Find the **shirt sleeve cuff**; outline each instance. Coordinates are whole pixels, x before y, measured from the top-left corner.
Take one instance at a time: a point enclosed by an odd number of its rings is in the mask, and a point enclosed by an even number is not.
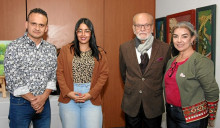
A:
[[[26,94],[30,92],[28,88],[28,86],[22,86],[24,87],[20,87],[14,90],[14,94],[12,94],[16,97],[20,97],[20,95],[22,95]]]
[[[214,101],[216,102],[207,102],[208,106],[209,114],[209,118],[210,120],[214,120],[216,118],[216,114],[218,106],[218,101]]]
[[[47,83],[47,85],[46,89],[50,89],[55,91],[56,89],[56,82],[50,81]]]

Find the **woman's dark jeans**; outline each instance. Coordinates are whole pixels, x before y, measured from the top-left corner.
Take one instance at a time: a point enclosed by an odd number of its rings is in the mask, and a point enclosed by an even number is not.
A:
[[[208,117],[205,118],[200,120],[189,123],[186,123],[186,121],[184,117],[183,112],[181,107],[177,107],[169,104],[166,104],[166,108],[167,114],[166,116],[167,120],[167,128],[207,128],[208,122]]]

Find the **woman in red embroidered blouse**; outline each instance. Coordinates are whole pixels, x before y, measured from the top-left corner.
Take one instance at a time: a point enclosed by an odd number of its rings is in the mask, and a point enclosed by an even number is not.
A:
[[[194,51],[193,47],[193,43],[196,38],[196,32],[192,24],[188,22],[180,22],[172,28],[172,49],[178,54],[169,60],[164,78],[164,82],[163,85],[165,89],[166,102],[167,122],[167,128],[207,128],[208,124],[212,126],[214,125],[213,120],[215,119],[219,97],[219,89],[215,79],[214,72],[214,65],[212,61],[208,58]],[[205,36],[204,34],[200,36]]]

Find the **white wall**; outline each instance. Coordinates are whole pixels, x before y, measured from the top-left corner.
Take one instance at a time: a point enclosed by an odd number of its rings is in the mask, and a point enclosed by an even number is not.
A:
[[[215,70],[216,74],[216,78],[217,82],[219,85],[220,87],[220,36],[218,36],[220,33],[220,24],[219,26],[220,18],[220,10],[218,9],[220,6],[220,0],[156,0],[156,18],[164,17],[168,15],[173,14],[180,12],[186,11],[191,9],[195,9],[201,7],[210,5],[215,4],[217,5],[216,14],[216,64],[216,69]],[[216,128],[220,128],[220,108],[219,106],[215,127]],[[218,105],[220,106],[220,104]]]

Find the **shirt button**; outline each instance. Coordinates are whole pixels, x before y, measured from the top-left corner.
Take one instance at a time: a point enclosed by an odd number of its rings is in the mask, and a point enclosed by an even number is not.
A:
[[[142,90],[139,90],[139,93],[142,93]]]
[[[146,80],[144,79],[146,78],[142,78],[142,81]]]

